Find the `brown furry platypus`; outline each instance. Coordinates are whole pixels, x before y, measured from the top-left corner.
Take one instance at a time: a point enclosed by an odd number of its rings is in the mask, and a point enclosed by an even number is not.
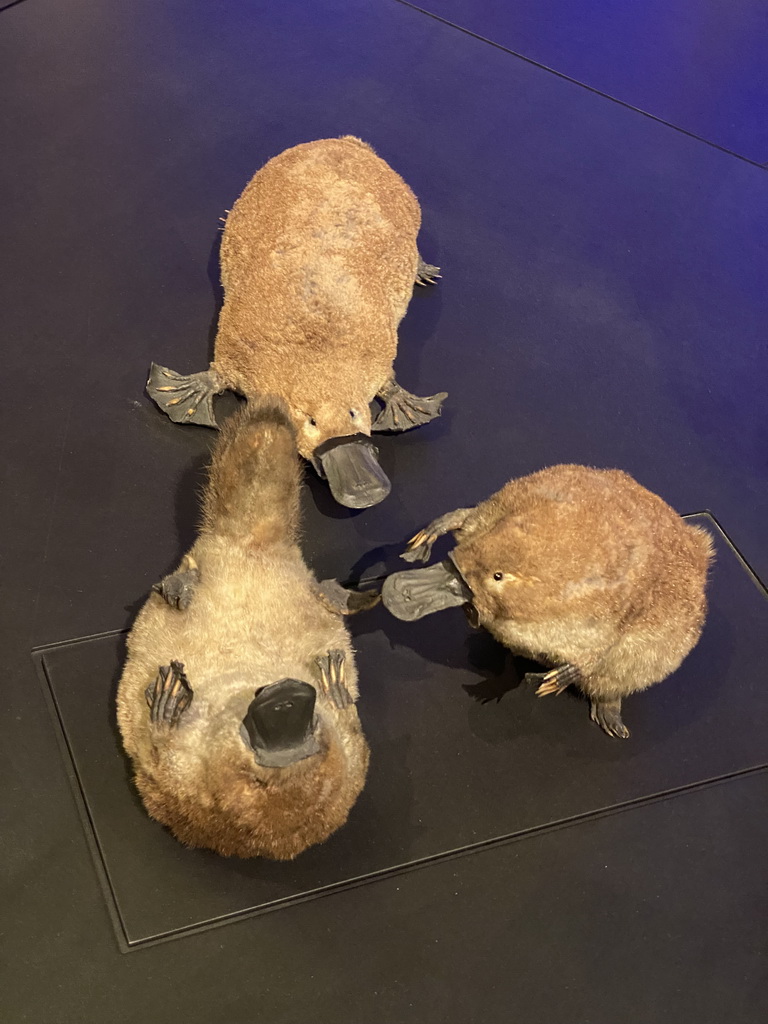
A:
[[[419,202],[404,181],[362,141],[351,136],[297,145],[269,161],[251,180],[226,219],[221,246],[221,273],[225,296],[219,319],[214,358],[207,371],[184,376],[153,363],[147,385],[149,396],[176,422],[216,426],[212,396],[229,388],[249,398],[267,393],[281,396],[288,404],[297,434],[299,451],[328,482],[336,500],[351,508],[366,508],[386,498],[391,485],[378,462],[370,431],[404,431],[438,417],[446,392],[422,399],[407,392],[396,382],[393,370],[400,322],[405,313],[415,284],[434,283],[440,269],[422,262],[416,245],[421,218]],[[373,420],[370,407],[375,397],[384,405]]]
[[[452,530],[458,542],[444,563],[391,575],[383,586],[382,598],[387,608],[400,619],[413,620],[451,605],[466,604],[470,619],[486,628],[510,650],[552,667],[548,672],[525,677],[539,683],[537,695],[557,694],[573,683],[591,700],[591,717],[610,735],[626,738],[629,734],[621,719],[621,699],[662,680],[675,671],[699,639],[706,613],[705,589],[713,542],[704,530],[687,524],[663,501],[622,471],[594,469],[576,465],[558,465],[512,481],[476,508],[464,508],[440,517],[413,538],[403,558],[427,561],[436,538]]]
[[[178,571],[158,584],[139,614],[128,640],[128,659],[117,691],[118,723],[144,805],[152,817],[168,826],[182,843],[242,857],[293,858],[311,844],[322,842],[343,824],[364,783],[369,755],[356,710],[357,680],[350,638],[342,616],[376,602],[370,593],[349,593],[333,580],[318,584],[304,563],[297,541],[300,466],[291,419],[281,402],[266,400],[250,404],[225,423],[215,450],[204,500],[204,518],[199,537]]]

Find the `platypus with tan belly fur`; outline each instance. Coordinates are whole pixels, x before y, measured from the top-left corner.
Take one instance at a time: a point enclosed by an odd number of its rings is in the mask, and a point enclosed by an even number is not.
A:
[[[466,604],[469,616],[511,650],[551,667],[547,672],[526,677],[539,683],[537,695],[559,693],[573,683],[591,700],[591,717],[610,735],[625,739],[629,734],[621,718],[621,699],[662,680],[675,671],[699,639],[706,614],[705,586],[713,549],[707,531],[687,524],[662,500],[620,470],[599,470],[576,465],[558,465],[512,481],[484,503],[443,515],[414,537],[403,557],[410,561],[427,560],[437,537],[453,531],[458,543],[444,563],[391,575],[384,584],[382,598],[387,608],[400,619],[413,620],[452,605]]]
[[[117,696],[119,726],[145,808],[187,845],[209,848],[223,855],[291,859],[312,844],[322,842],[343,824],[364,783],[369,755],[356,710],[357,675],[349,636],[342,615],[375,604],[376,595],[349,592],[333,581],[318,584],[305,564],[297,544],[300,466],[291,419],[280,401],[263,400],[252,403],[226,421],[215,449],[204,501],[204,521],[200,535],[178,571],[158,584],[139,614],[128,640],[128,656]]]
[[[302,144],[281,153],[256,173],[226,219],[221,246],[221,269],[225,298],[219,320],[214,359],[207,371],[184,376],[153,363],[147,385],[149,396],[176,422],[216,426],[212,397],[229,388],[249,398],[268,393],[282,397],[288,405],[297,434],[299,451],[328,482],[336,500],[352,509],[377,505],[392,487],[377,460],[371,431],[405,431],[439,416],[445,392],[424,399],[410,394],[396,382],[393,369],[398,340],[397,332],[416,284],[434,283],[440,269],[423,262],[416,246],[421,217],[418,201],[406,183],[362,140],[350,136]],[[373,421],[370,406],[376,397],[383,405]]]

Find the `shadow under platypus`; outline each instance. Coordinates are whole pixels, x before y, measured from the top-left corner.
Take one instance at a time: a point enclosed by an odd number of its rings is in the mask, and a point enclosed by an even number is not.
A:
[[[221,242],[221,272],[225,295],[215,343],[214,360],[207,371],[184,376],[153,363],[147,385],[149,396],[176,422],[216,426],[212,402],[214,394],[230,389],[251,398],[268,393],[284,398],[296,430],[299,452],[327,479],[336,501],[351,508],[367,508],[385,499],[392,486],[379,465],[371,431],[405,431],[439,416],[445,393],[423,398],[410,394],[397,383],[392,366],[397,352],[398,330],[416,284],[434,283],[439,272],[421,260],[416,243],[421,220],[420,204],[406,183],[361,140],[350,136],[302,144],[281,153],[256,173],[227,217]],[[383,406],[373,419],[370,405],[376,398]]]

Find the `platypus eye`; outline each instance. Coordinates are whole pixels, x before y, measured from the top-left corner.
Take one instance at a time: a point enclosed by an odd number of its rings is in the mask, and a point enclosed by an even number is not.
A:
[[[356,410],[351,410],[350,409],[349,414],[351,418],[355,418],[357,414]]]
[[[316,420],[314,418],[310,417],[308,421],[311,426],[313,427],[317,426]]]
[[[493,573],[493,579],[497,581],[501,581],[503,577],[503,573],[500,571],[498,571]]]

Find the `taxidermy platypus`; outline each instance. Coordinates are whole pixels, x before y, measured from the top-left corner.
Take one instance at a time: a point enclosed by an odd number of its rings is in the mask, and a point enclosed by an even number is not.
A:
[[[608,734],[625,739],[629,734],[621,719],[621,699],[660,681],[675,671],[699,639],[706,613],[705,585],[713,547],[707,532],[684,522],[666,503],[622,471],[594,469],[576,465],[558,465],[512,481],[485,502],[441,516],[413,538],[403,558],[427,561],[436,538],[452,530],[458,542],[446,561],[431,567],[392,574],[381,591],[385,606],[400,619],[413,620],[451,605],[465,604],[471,621],[483,626],[512,651],[552,667],[545,674],[530,673],[526,680],[539,682],[538,696],[560,692],[573,683],[591,700],[591,716]]]
[[[219,319],[214,358],[207,371],[184,376],[153,363],[147,385],[149,396],[176,422],[216,426],[212,396],[229,388],[249,398],[267,393],[280,396],[287,402],[296,431],[299,451],[328,482],[336,500],[351,508],[367,508],[385,499],[392,486],[377,461],[370,431],[405,431],[439,416],[446,392],[422,399],[400,388],[393,373],[398,328],[416,284],[434,283],[440,269],[422,262],[416,244],[421,217],[418,201],[404,181],[360,139],[349,137],[304,143],[281,153],[256,173],[227,217],[221,244],[221,271],[225,297]],[[375,397],[384,405],[373,421],[370,406]]]
[[[158,584],[139,614],[128,640],[128,659],[118,688],[118,723],[144,805],[152,817],[168,826],[181,842],[228,855],[291,859],[312,844],[322,842],[343,824],[364,783],[369,755],[356,710],[357,678],[349,636],[342,615],[374,604],[378,595],[348,592],[333,580],[318,584],[304,563],[297,542],[300,467],[292,422],[282,403],[266,399],[252,403],[226,421],[213,456],[200,535],[178,571]]]

